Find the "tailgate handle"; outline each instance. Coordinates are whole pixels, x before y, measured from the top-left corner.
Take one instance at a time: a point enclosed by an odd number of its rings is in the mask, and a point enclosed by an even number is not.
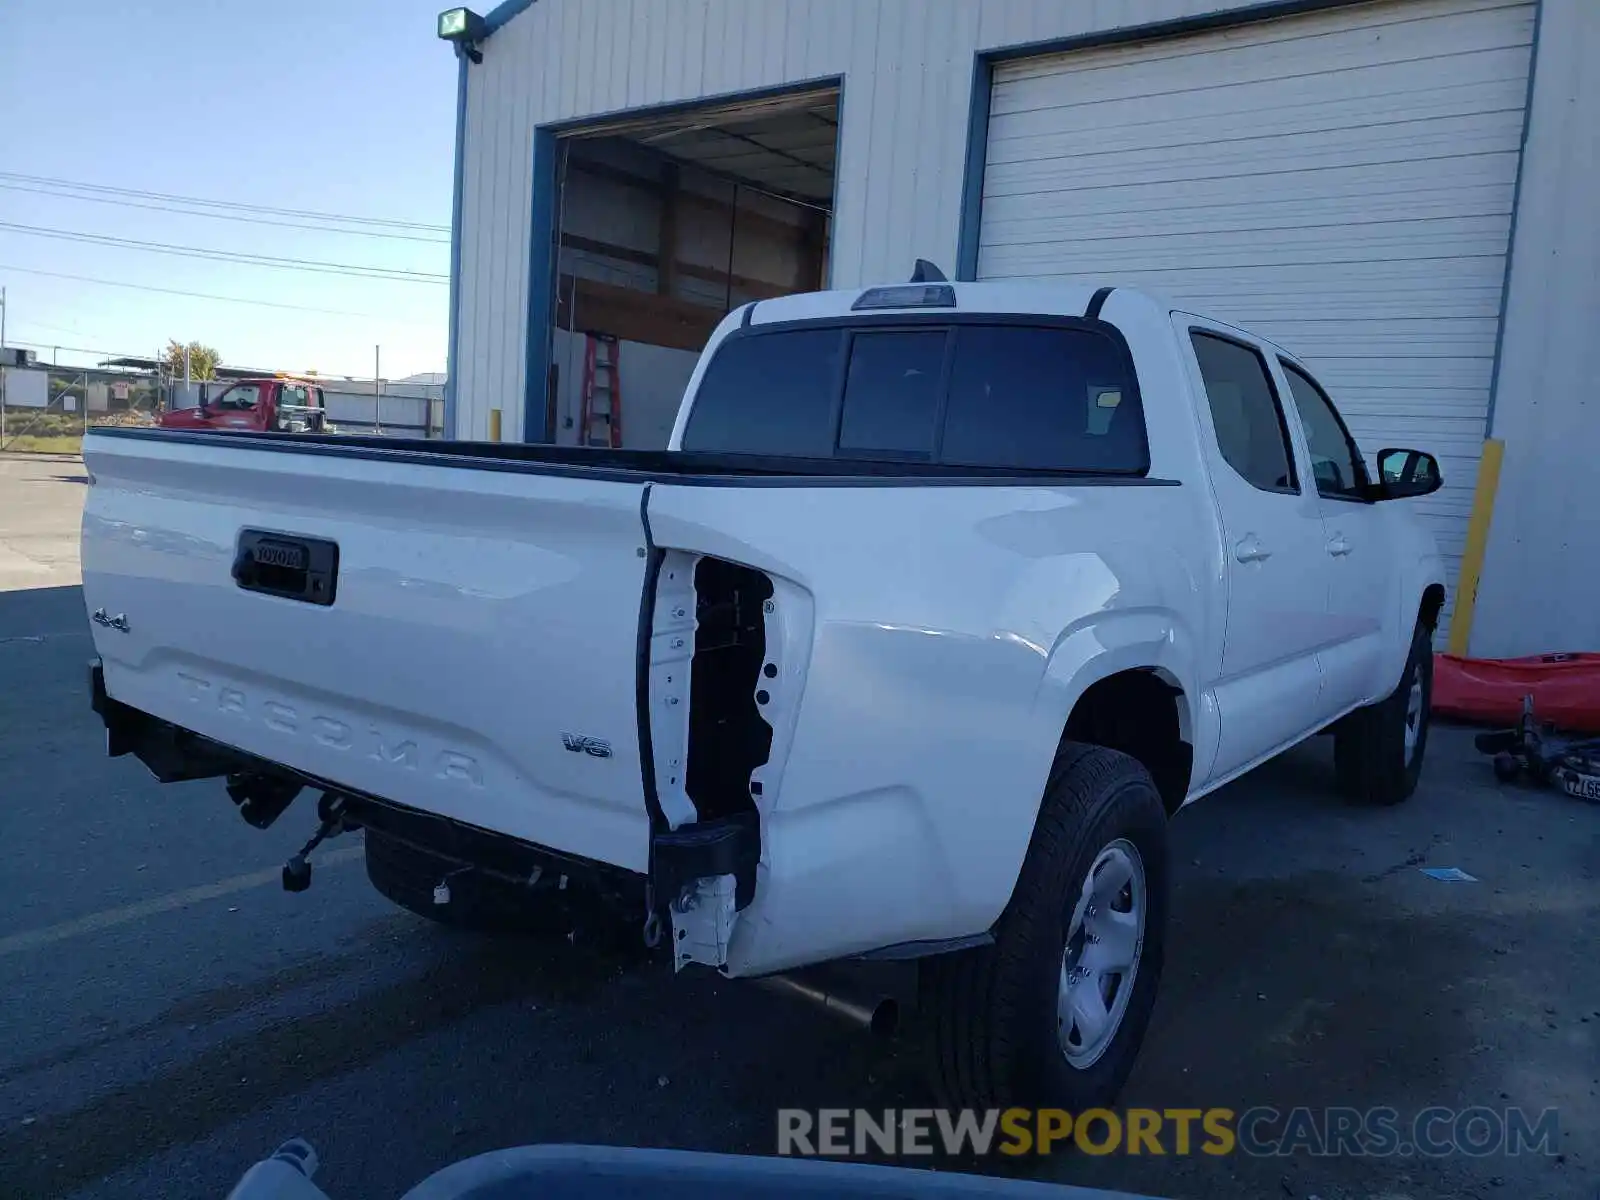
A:
[[[241,589],[328,607],[334,603],[337,583],[338,545],[330,541],[255,529],[241,531],[231,574]]]

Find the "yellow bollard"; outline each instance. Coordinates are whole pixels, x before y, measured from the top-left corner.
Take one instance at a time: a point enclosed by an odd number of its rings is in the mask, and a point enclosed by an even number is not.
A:
[[[1485,557],[1504,449],[1503,440],[1490,438],[1485,441],[1480,462],[1453,612],[1448,637],[1448,653],[1465,658],[1468,649],[1478,587]]]
[[[489,428],[488,437],[491,442],[501,442],[501,419],[502,413],[499,408],[489,409]]]

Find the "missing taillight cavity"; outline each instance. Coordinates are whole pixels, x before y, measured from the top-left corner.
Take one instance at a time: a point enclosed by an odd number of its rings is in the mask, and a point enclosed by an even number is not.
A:
[[[686,789],[702,821],[753,810],[751,773],[768,761],[774,729],[763,716],[757,689],[773,687],[763,670],[768,666],[764,607],[775,594],[771,580],[763,572],[712,558],[702,558],[695,567],[696,625],[690,684],[690,713]]]

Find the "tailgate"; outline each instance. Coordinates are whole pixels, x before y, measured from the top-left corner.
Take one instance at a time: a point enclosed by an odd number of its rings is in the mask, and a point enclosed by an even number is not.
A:
[[[108,693],[119,701],[224,743],[341,785],[596,860],[644,871],[650,846],[637,725],[637,645],[644,578],[643,482],[539,474],[536,469],[451,465],[379,451],[364,455],[173,438],[89,435],[83,450],[92,481],[82,524],[86,607],[125,617],[125,627],[93,625]],[[236,555],[255,530],[279,537],[274,553],[293,567],[294,546],[337,545],[334,603],[324,604],[246,589],[233,578]]]

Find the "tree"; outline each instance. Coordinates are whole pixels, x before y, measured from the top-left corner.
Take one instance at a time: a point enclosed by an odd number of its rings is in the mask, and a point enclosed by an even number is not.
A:
[[[186,346],[175,340],[169,340],[165,352],[166,365],[174,378],[182,378],[184,371],[185,350],[189,357],[189,377],[195,381],[207,381],[216,379],[216,369],[221,363],[220,355],[215,349],[193,340]]]

